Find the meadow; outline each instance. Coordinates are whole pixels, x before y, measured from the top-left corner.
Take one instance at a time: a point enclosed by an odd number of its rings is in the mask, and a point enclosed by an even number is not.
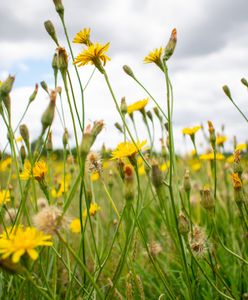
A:
[[[210,120],[205,124],[182,128],[182,134],[194,150],[179,156],[175,150],[173,134],[173,88],[167,63],[176,49],[177,30],[173,29],[166,45],[151,51],[144,59],[144,63],[159,69],[165,84],[164,102],[161,106],[128,65],[122,66],[128,80],[133,80],[144,93],[145,98],[128,105],[124,97],[120,100],[116,98],[114,87],[105,68],[110,59],[108,55],[109,43],[101,44],[91,40],[91,28],[80,29],[73,39],[69,38],[64,18],[64,7],[61,0],[53,0],[68,44],[60,45],[53,22],[49,20],[44,22],[45,29],[54,43],[55,54],[51,63],[54,74],[54,86],[48,86],[45,81],[35,87],[17,127],[12,126],[11,95],[16,78],[10,75],[0,83],[0,116],[8,133],[8,142],[0,151],[0,299],[161,299],[185,299],[189,300],[212,299],[248,299],[248,206],[247,195],[248,173],[248,142],[237,143],[236,137],[227,136],[224,126],[218,131]],[[109,90],[109,96],[115,104],[116,125],[116,134],[120,134],[122,141],[112,150],[105,144],[97,151],[91,150],[105,125],[103,120],[96,120],[90,124],[86,124],[84,110],[85,94],[78,70],[88,64],[92,64],[92,70],[101,74]],[[41,132],[37,140],[30,140],[28,124],[22,123],[29,108],[34,103],[40,89],[44,90],[49,98],[49,103],[45,111],[41,113]],[[55,113],[64,129],[64,134],[60,137],[64,149],[54,149],[52,131]],[[246,127],[248,120],[233,98],[230,89],[226,85],[221,88],[227,99],[239,113]],[[146,130],[147,139],[140,141],[136,115],[140,115]],[[69,120],[73,123],[75,145],[71,144],[65,120]],[[200,133],[205,138],[206,152],[200,151],[197,138]],[[72,43],[81,44],[81,53],[72,53]],[[75,66],[76,82],[71,80],[69,64]],[[75,84],[80,86],[81,98],[75,98]],[[65,115],[63,108],[65,101],[69,106],[71,115]],[[240,88],[248,88],[248,81],[242,77]],[[227,139],[232,140],[232,151],[225,147]],[[78,102],[83,107],[82,114],[77,110]],[[155,131],[160,133],[160,140],[154,139]],[[153,104],[153,110],[147,110],[148,102]],[[77,134],[78,125],[81,133]]]

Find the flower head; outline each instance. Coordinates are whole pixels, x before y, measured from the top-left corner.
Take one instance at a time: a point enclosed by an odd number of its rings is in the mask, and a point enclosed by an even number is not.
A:
[[[101,72],[102,68],[102,62],[104,67],[106,63],[106,62],[111,59],[104,53],[109,50],[109,43],[102,45],[98,43],[95,43],[90,45],[87,49],[83,50],[83,52],[78,55],[74,61],[74,64],[78,65],[79,67],[82,66],[86,65],[89,63],[96,66]]]
[[[34,249],[40,246],[51,246],[52,244],[50,235],[46,235],[42,232],[33,227],[28,227],[24,228],[21,226],[16,227],[7,229],[8,234],[4,233],[0,235],[0,254],[2,255],[2,259],[5,259],[11,256],[13,263],[18,263],[21,257],[26,253],[35,261],[38,257],[38,252]]]
[[[27,160],[25,160],[23,173],[20,174],[20,178],[23,180],[27,180],[33,176],[36,180],[40,181],[44,180],[45,176],[48,171],[46,164],[44,161],[39,161],[35,162],[34,166],[32,167],[30,162]]]
[[[238,174],[239,173],[233,173],[232,176],[233,188],[236,189],[241,189],[242,187],[242,182]]]
[[[143,110],[148,103],[149,99],[147,97],[146,99],[140,100],[128,106],[127,109],[128,114],[132,114],[135,111],[139,111]]]
[[[195,134],[200,128],[201,130],[201,126],[193,126],[195,127],[188,128],[184,128],[182,131],[183,134],[186,135],[190,135],[190,136]]]
[[[162,57],[163,48],[161,47],[159,48],[157,48],[150,52],[144,59],[144,63],[154,63],[160,67],[161,68],[162,68],[161,55]]]
[[[146,140],[145,140],[141,142],[136,142],[136,146],[134,143],[130,142],[123,142],[117,145],[116,149],[113,151],[112,152],[112,159],[120,159],[126,157],[131,157],[140,151],[146,143]]]
[[[223,146],[223,144],[227,141],[227,137],[223,135],[217,135],[216,142],[217,145],[222,146]]]
[[[99,205],[96,203],[91,202],[90,206],[89,211],[90,216],[95,216],[98,210],[99,211],[101,209]],[[84,209],[83,214],[84,219],[87,215],[87,209]]]
[[[80,220],[79,218],[76,218],[72,220],[70,224],[70,228],[71,232],[75,233],[79,233],[81,231],[81,227]]]
[[[0,190],[0,205],[5,204],[10,201],[10,191],[8,190]]]
[[[73,40],[73,43],[85,44],[85,45],[89,46],[93,43],[90,42],[90,28],[84,28],[83,30],[79,31],[76,35]]]
[[[203,153],[200,157],[201,160],[214,160],[214,152],[209,152],[211,153],[204,154]],[[224,155],[220,153],[216,153],[216,160],[223,160],[225,159]]]

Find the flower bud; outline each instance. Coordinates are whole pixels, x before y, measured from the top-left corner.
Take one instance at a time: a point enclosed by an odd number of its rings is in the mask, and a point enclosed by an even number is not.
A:
[[[53,0],[55,7],[56,10],[60,17],[63,19],[64,15],[64,7],[61,0]]]
[[[28,149],[29,145],[29,132],[28,128],[25,124],[21,124],[23,125],[20,125],[19,129],[21,137],[22,137]]]
[[[4,98],[8,96],[12,89],[15,79],[15,77],[9,75],[7,79],[3,82],[2,83],[0,87],[0,98]]]
[[[135,190],[134,173],[134,169],[132,165],[130,164],[126,165],[125,165],[123,169],[124,175],[124,184],[125,190],[124,192],[126,201],[132,201],[134,198],[135,194]]]
[[[191,189],[190,174],[189,170],[186,170],[184,176],[183,187],[185,191],[186,192],[188,192],[189,193]]]
[[[122,97],[121,101],[121,105],[120,110],[121,108],[121,113],[125,115],[127,112],[127,106],[126,102],[125,97]]]
[[[53,148],[52,137],[52,132],[50,131],[48,135],[48,137],[46,145],[46,149],[48,152],[52,152]]]
[[[157,188],[161,187],[163,183],[163,178],[164,180],[162,172],[159,167],[157,162],[155,160],[152,164],[152,182],[155,188]]]
[[[69,136],[67,128],[65,128],[62,140],[64,148],[66,148],[66,147],[68,143]]]
[[[123,68],[124,72],[128,75],[134,78],[135,78],[135,76],[132,70],[128,65],[124,65]]]
[[[51,126],[52,123],[54,118],[55,110],[56,97],[56,93],[55,91],[51,91],[50,95],[50,100],[49,104],[47,108],[44,112],[41,119],[42,127],[42,135],[43,135],[48,127]]]
[[[229,87],[226,85],[225,84],[222,88],[226,96],[232,101],[233,101]]]
[[[181,212],[178,217],[178,228],[181,235],[187,235],[190,230],[190,225],[188,220],[182,212]]]
[[[210,210],[214,209],[215,205],[214,199],[209,189],[210,188],[204,187],[203,190],[200,191],[201,197],[201,204],[205,209],[210,211]]]
[[[21,159],[23,165],[26,158],[26,151],[24,145],[21,145],[20,151],[20,155]]]
[[[117,122],[114,124],[117,129],[122,133],[123,133],[123,129],[121,125]]]
[[[216,139],[215,130],[211,121],[208,121],[208,127],[210,128],[208,128],[210,136],[210,143],[213,149],[215,149],[216,141]]]
[[[30,96],[29,99],[29,103],[33,102],[35,99],[37,95],[38,91],[38,83],[37,85],[36,83],[35,88],[33,92]]]
[[[48,20],[44,22],[44,25],[47,32],[51,37],[56,44],[58,47],[59,45],[58,40],[56,34],[55,28],[53,24],[50,20]]]
[[[63,75],[67,71],[68,67],[68,55],[65,49],[66,48],[58,47],[57,50],[57,66],[60,71],[62,74]]]
[[[242,78],[241,81],[241,83],[247,87],[248,89],[248,81],[244,78]]]
[[[47,85],[45,81],[41,81],[40,84],[43,89],[49,94],[48,86]]]
[[[169,41],[166,46],[165,49],[164,55],[163,57],[163,61],[167,61],[173,54],[176,46],[177,40],[177,31],[175,27],[172,31]]]
[[[150,110],[146,112],[146,113],[148,117],[151,121],[152,123],[153,121],[153,116]]]

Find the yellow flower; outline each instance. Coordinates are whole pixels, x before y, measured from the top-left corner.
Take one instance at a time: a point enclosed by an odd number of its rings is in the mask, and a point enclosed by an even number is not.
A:
[[[7,168],[11,165],[12,161],[11,157],[9,157],[4,160],[0,162],[0,172],[5,172]]]
[[[203,153],[200,157],[201,160],[214,160],[214,154],[213,152],[209,152],[211,153],[204,154]],[[224,155],[220,153],[216,153],[216,160],[221,160],[225,159]]]
[[[129,114],[133,113],[135,111],[139,111],[143,110],[148,103],[149,99],[150,98],[146,98],[146,99],[141,100],[134,103],[130,105],[129,105],[127,109],[128,113]]]
[[[22,136],[20,136],[16,138],[16,142],[22,142],[23,140]]]
[[[76,35],[73,40],[73,44],[74,43],[84,44],[88,46],[91,45],[90,38],[90,28],[84,28],[83,30],[79,31]]]
[[[236,147],[235,151],[238,150],[242,151],[247,149],[247,144],[243,143],[244,144],[238,144]]]
[[[31,163],[27,160],[25,160],[23,173],[20,174],[20,178],[23,180],[27,180],[33,176],[35,179],[39,181],[44,180],[46,174],[48,170],[45,162],[43,161],[39,161],[34,164],[33,168],[31,167]]]
[[[130,157],[136,154],[140,150],[141,150],[144,145],[146,144],[146,140],[145,140],[141,142],[137,141],[135,146],[132,142],[123,142],[117,145],[117,148],[113,151],[112,152],[112,159],[118,159],[126,157]],[[136,146],[137,144],[137,148]]]
[[[144,59],[144,63],[154,63],[158,65],[159,67],[162,66],[161,59],[162,54],[163,50],[163,48],[161,47],[159,48],[157,48],[150,52]]]
[[[94,43],[96,44],[91,44],[90,46],[77,56],[75,60],[74,59],[74,64],[76,64],[80,67],[81,66],[86,65],[89,63],[95,65],[96,67],[100,67],[98,66],[101,65],[101,61],[102,61],[104,66],[109,59],[110,61],[110,59],[104,52],[108,51],[109,47],[109,43],[102,45],[98,43]]]
[[[226,136],[218,135],[216,139],[216,144],[221,146],[227,141],[227,137]]]
[[[95,172],[91,173],[91,177],[90,175],[92,181],[95,181],[99,180],[100,177],[99,172]]]
[[[201,126],[195,126],[191,128],[184,128],[182,131],[183,134],[186,135],[190,135],[190,136],[195,134],[200,128],[201,130]]]
[[[191,166],[192,170],[195,171],[199,171],[201,168],[201,164],[199,163],[193,163]]]
[[[51,190],[51,194],[53,198],[58,198],[62,196],[69,191],[71,177],[68,173],[65,177],[66,178],[62,178],[57,182],[57,186]]]
[[[5,204],[10,201],[10,191],[8,190],[0,190],[0,205]]]
[[[78,218],[74,219],[73,219],[70,224],[70,228],[71,232],[76,233],[80,233],[81,229],[80,219]]]
[[[169,168],[170,164],[169,160],[168,162],[164,162],[163,164],[159,166],[159,169],[163,172],[164,172]]]
[[[141,176],[145,174],[145,170],[144,165],[141,165],[138,169],[138,174]]]
[[[227,162],[231,164],[232,163],[234,162],[234,157],[235,156],[231,155],[226,159]]]
[[[240,178],[238,174],[239,173],[233,173],[232,176],[232,180],[234,189],[240,189],[242,187],[242,183]]]
[[[0,235],[0,254],[2,255],[2,259],[5,259],[11,256],[13,263],[18,263],[21,257],[26,253],[35,261],[38,257],[38,252],[34,249],[39,246],[51,246],[52,244],[50,235],[45,235],[43,232],[39,231],[34,227],[28,227],[24,228],[21,226],[12,228],[8,228],[7,231],[8,234],[4,233]]]
[[[95,216],[95,215],[97,212],[98,211],[101,209],[99,205],[97,203],[93,203],[91,202],[89,210],[90,216]],[[85,218],[87,215],[87,209],[85,208],[83,212],[83,217]]]

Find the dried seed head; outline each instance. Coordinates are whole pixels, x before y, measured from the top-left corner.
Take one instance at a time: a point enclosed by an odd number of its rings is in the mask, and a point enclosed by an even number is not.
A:
[[[149,246],[149,249],[152,256],[155,257],[160,253],[162,252],[162,247],[160,243],[155,241],[152,241]]]
[[[44,198],[39,198],[37,201],[37,205],[39,210],[41,210],[49,206],[48,201]]]
[[[181,212],[178,217],[178,227],[180,234],[185,235],[187,235],[190,230],[190,225],[188,220],[182,212]]]
[[[203,257],[207,252],[208,247],[206,235],[203,229],[198,226],[194,226],[192,234],[189,234],[189,241],[192,251],[195,255],[199,257]]]
[[[201,197],[201,204],[205,209],[211,211],[209,210],[213,210],[215,206],[215,202],[213,197],[211,193],[209,188],[208,187],[204,187],[203,190],[200,191]]]
[[[6,210],[4,218],[7,223],[13,223],[17,215],[18,209],[14,208],[10,208]]]
[[[86,168],[90,173],[93,172],[93,173],[96,172],[100,174],[102,171],[102,162],[101,155],[99,153],[95,152],[91,152],[87,155],[86,164]]]

